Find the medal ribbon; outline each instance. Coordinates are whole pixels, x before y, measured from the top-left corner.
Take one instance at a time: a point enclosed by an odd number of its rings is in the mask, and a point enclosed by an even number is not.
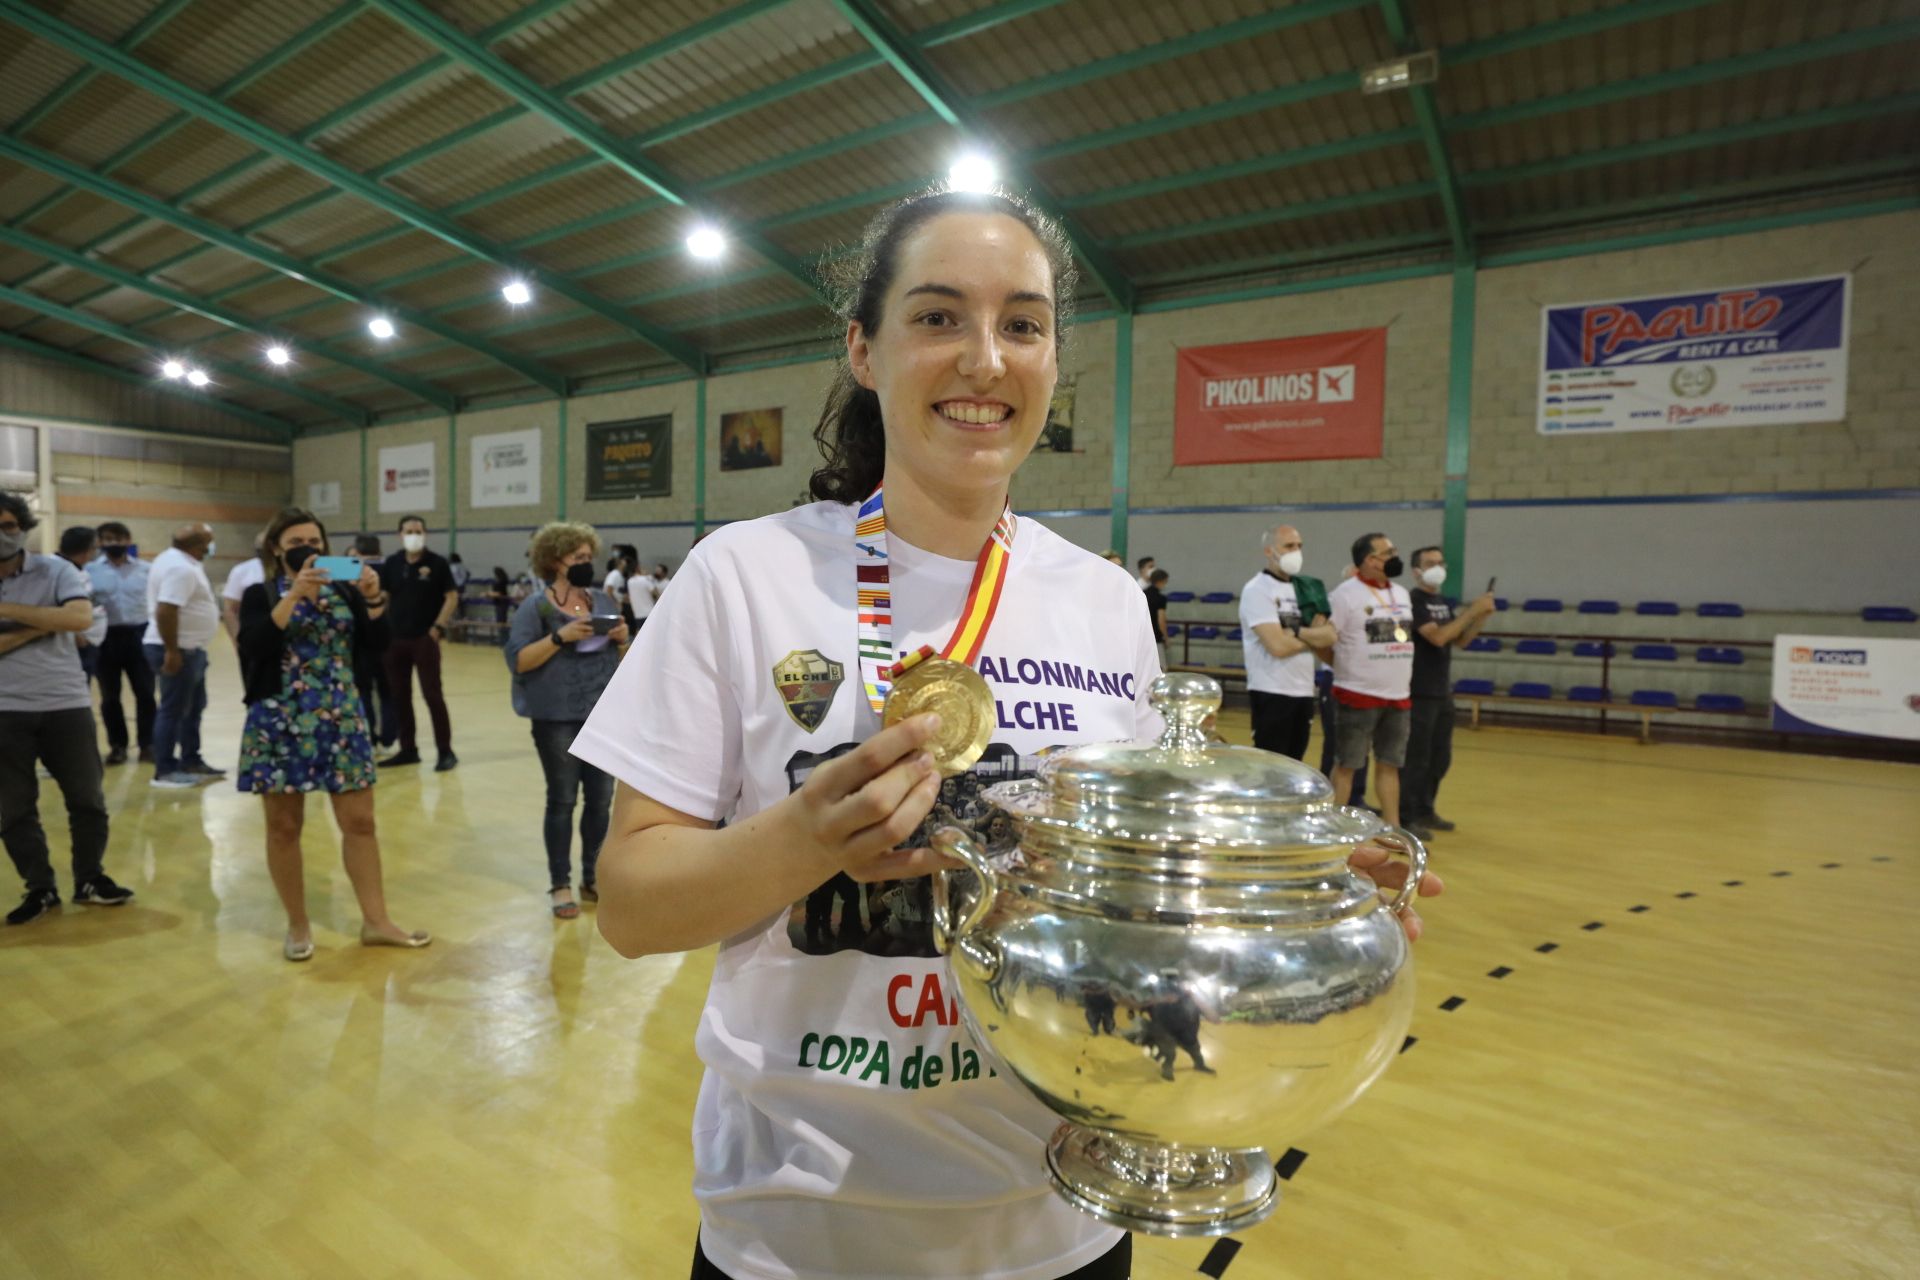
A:
[[[857,512],[854,537],[859,666],[868,701],[876,713],[881,711],[896,674],[886,526],[882,489],[878,486]],[[997,609],[1011,557],[1017,519],[1008,504],[981,549],[960,619],[939,655],[970,666],[981,650]]]

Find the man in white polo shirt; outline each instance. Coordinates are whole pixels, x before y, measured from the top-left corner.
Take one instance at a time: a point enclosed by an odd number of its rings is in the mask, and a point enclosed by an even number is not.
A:
[[[1239,612],[1255,747],[1304,760],[1315,711],[1315,657],[1331,654],[1337,636],[1329,620],[1331,609],[1323,584],[1300,573],[1304,560],[1303,541],[1297,528],[1282,524],[1265,531],[1262,541],[1266,567],[1241,588]]]
[[[154,559],[148,586],[149,622],[142,646],[150,667],[158,677],[159,695],[153,742],[156,772],[152,785],[166,789],[198,786],[224,776],[224,771],[209,766],[200,755],[200,723],[206,704],[205,680],[209,645],[220,630],[220,611],[202,562],[214,551],[214,531],[203,522],[178,527],[171,547]]]
[[[1388,536],[1378,532],[1362,535],[1352,547],[1356,573],[1331,592],[1331,621],[1337,635],[1333,663],[1333,696],[1337,704],[1334,782],[1337,803],[1348,804],[1356,771],[1367,765],[1370,748],[1382,816],[1392,825],[1399,825],[1400,768],[1404,765],[1410,726],[1411,678],[1415,651],[1411,600],[1406,589],[1390,581],[1401,573],[1404,565]]]

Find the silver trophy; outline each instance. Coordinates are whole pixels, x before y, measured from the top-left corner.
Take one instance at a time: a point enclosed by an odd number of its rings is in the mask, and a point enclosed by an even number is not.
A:
[[[1050,754],[1034,779],[995,785],[984,794],[998,809],[985,849],[957,828],[942,828],[932,842],[970,870],[938,873],[934,886],[935,942],[949,956],[970,1033],[998,1064],[1063,1119],[1046,1152],[1055,1190],[1082,1211],[1129,1230],[1172,1236],[1220,1235],[1247,1229],[1273,1212],[1279,1192],[1270,1151],[1279,1151],[1350,1106],[1394,1058],[1411,1019],[1414,991],[1410,948],[1395,913],[1413,899],[1428,856],[1419,840],[1362,809],[1333,805],[1328,781],[1297,760],[1211,741],[1201,726],[1220,704],[1219,684],[1198,675],[1163,675],[1149,694],[1168,726],[1159,742],[1090,745]],[[1413,874],[1392,903],[1345,862],[1356,845],[1376,836],[1409,854]]]

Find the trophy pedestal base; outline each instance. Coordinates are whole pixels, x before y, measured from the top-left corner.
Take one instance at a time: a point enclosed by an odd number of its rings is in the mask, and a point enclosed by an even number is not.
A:
[[[1231,1151],[1134,1142],[1112,1133],[1066,1123],[1048,1141],[1048,1165],[1055,1190],[1078,1209],[1102,1221],[1135,1232],[1174,1237],[1218,1236],[1242,1231],[1266,1219],[1278,1204],[1278,1182],[1270,1159],[1260,1150]]]

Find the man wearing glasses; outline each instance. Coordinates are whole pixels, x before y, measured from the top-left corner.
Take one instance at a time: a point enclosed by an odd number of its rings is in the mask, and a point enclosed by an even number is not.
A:
[[[105,876],[102,865],[110,825],[102,787],[103,772],[87,680],[79,662],[75,636],[92,625],[92,587],[86,575],[61,557],[27,552],[28,534],[37,523],[24,498],[0,490],[0,839],[26,887],[23,902],[6,916],[7,925],[24,924],[61,905],[45,832],[39,818],[36,760],[43,761],[63,794],[70,820],[75,903],[120,906],[134,895]]]

